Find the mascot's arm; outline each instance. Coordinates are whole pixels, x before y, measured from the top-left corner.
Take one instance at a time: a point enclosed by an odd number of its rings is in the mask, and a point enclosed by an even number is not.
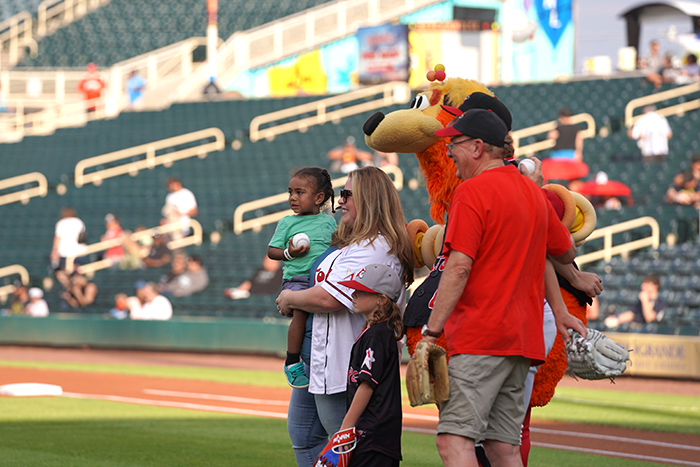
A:
[[[554,261],[552,263],[557,273],[564,277],[575,288],[585,293],[590,297],[594,297],[601,294],[604,288],[602,281],[596,274],[580,271],[572,263],[564,264]]]
[[[558,283],[554,267],[549,259],[547,258],[545,272],[545,297],[552,310],[558,330],[567,343],[570,339],[568,328],[574,329],[583,335],[582,331],[586,331],[586,327],[583,322],[569,313],[564,302]]]

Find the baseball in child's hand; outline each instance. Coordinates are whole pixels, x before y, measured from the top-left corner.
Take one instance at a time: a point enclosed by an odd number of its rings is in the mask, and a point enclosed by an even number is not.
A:
[[[292,237],[292,246],[296,248],[310,246],[310,240],[307,234],[303,233],[298,233]]]

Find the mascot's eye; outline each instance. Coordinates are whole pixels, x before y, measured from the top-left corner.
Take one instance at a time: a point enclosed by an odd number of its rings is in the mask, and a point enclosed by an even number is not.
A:
[[[430,106],[429,100],[428,100],[427,96],[423,95],[417,95],[412,101],[410,107],[412,109],[417,109],[422,111]]]

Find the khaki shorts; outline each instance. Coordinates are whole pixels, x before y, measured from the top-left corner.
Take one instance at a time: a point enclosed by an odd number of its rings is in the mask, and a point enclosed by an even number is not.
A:
[[[477,442],[488,440],[494,440],[513,445],[520,445],[521,426],[525,415],[523,400],[525,380],[530,366],[530,359],[518,356],[497,356],[460,354],[450,357],[448,368],[450,388],[450,399],[441,406],[437,434],[451,434],[470,438]]]

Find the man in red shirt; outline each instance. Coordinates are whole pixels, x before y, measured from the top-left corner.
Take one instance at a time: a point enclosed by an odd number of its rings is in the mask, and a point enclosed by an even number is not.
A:
[[[89,63],[87,67],[87,73],[78,84],[77,88],[79,93],[82,94],[88,106],[87,109],[88,112],[94,112],[96,109],[96,102],[94,101],[101,97],[102,93],[106,86],[105,82],[101,78],[100,74],[97,70],[97,65],[94,63]]]
[[[448,154],[456,163],[457,176],[465,181],[457,188],[451,202],[443,255],[447,258],[432,313],[423,333],[423,339],[433,343],[444,328],[449,350],[450,400],[441,406],[437,445],[444,464],[448,466],[478,466],[474,449],[475,442],[483,441],[487,456],[494,465],[520,466],[519,437],[525,410],[523,403],[524,384],[530,365],[542,363],[546,357],[543,334],[544,274],[547,253],[562,263],[571,263],[575,257],[576,248],[567,229],[562,225],[543,191],[527,177],[523,177],[515,166],[503,164],[511,150],[504,141],[509,129],[495,113],[481,109],[470,109],[451,125],[436,132],[437,136],[452,137],[452,143],[448,145]]]

